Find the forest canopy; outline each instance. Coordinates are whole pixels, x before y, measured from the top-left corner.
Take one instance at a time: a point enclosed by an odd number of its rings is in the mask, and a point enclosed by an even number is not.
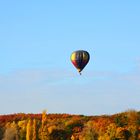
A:
[[[47,114],[46,111],[43,111],[42,114],[27,114],[21,113],[17,114],[3,115],[0,116],[0,139],[5,140],[117,140],[121,139],[128,140],[139,140],[140,138],[140,112],[134,110],[130,110],[128,111],[112,115],[90,116],[79,115],[61,114]]]

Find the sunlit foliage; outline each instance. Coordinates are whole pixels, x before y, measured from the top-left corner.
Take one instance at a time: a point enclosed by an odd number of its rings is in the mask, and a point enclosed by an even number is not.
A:
[[[46,111],[43,111],[42,114],[24,114],[24,113],[8,115],[1,115],[0,118],[0,139],[3,140],[140,140],[140,112],[138,112],[134,110],[128,110],[128,111],[108,116],[107,115],[99,116],[88,116],[80,115],[58,114],[47,114]]]

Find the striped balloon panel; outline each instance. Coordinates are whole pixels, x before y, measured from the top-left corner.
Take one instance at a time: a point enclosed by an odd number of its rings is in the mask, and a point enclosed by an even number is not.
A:
[[[80,72],[81,72],[88,62],[89,60],[89,53],[85,51],[75,51],[77,52],[73,52],[71,56],[71,60],[74,65],[78,70]]]

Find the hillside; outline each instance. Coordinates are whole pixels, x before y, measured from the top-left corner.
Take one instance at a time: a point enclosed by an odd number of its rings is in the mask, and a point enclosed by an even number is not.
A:
[[[121,139],[126,140],[140,140],[140,112],[135,111],[133,110],[129,110],[129,111],[116,114],[112,115],[92,116],[77,115],[61,114],[46,114],[45,110],[42,114],[27,114],[21,113],[17,114],[3,115],[0,116],[0,140],[117,140]]]

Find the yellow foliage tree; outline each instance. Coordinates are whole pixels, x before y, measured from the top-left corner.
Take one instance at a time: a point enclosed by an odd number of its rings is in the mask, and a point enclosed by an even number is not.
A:
[[[6,128],[3,140],[14,140],[12,139],[17,140],[19,139],[18,132],[18,127],[16,123],[15,122],[14,120],[12,123],[10,123],[6,124]]]
[[[71,139],[71,140],[75,140],[75,138],[72,134]]]
[[[115,139],[116,137],[116,130],[117,128],[115,124],[113,123],[111,123],[107,128],[107,132],[106,132],[110,138],[111,139]]]
[[[48,127],[48,131],[50,135],[53,131],[54,130],[57,128],[55,125],[51,125],[53,126]]]
[[[19,128],[20,139],[25,139],[26,137],[26,131],[27,121],[25,120],[21,120],[23,121],[19,121],[17,124]]]
[[[37,138],[36,134],[37,136],[36,131],[36,119],[34,119],[33,122],[33,136],[32,140],[36,140],[36,136]]]
[[[18,122],[18,127],[19,127],[24,130],[26,129],[26,121],[24,120]]]
[[[110,138],[106,133],[103,135],[99,136],[98,140],[110,140]]]
[[[29,120],[27,124],[26,131],[26,140],[31,140],[31,120]]]
[[[47,140],[47,136],[48,130],[46,126],[47,116],[46,111],[45,109],[42,113],[42,121],[41,134],[41,140]]]

